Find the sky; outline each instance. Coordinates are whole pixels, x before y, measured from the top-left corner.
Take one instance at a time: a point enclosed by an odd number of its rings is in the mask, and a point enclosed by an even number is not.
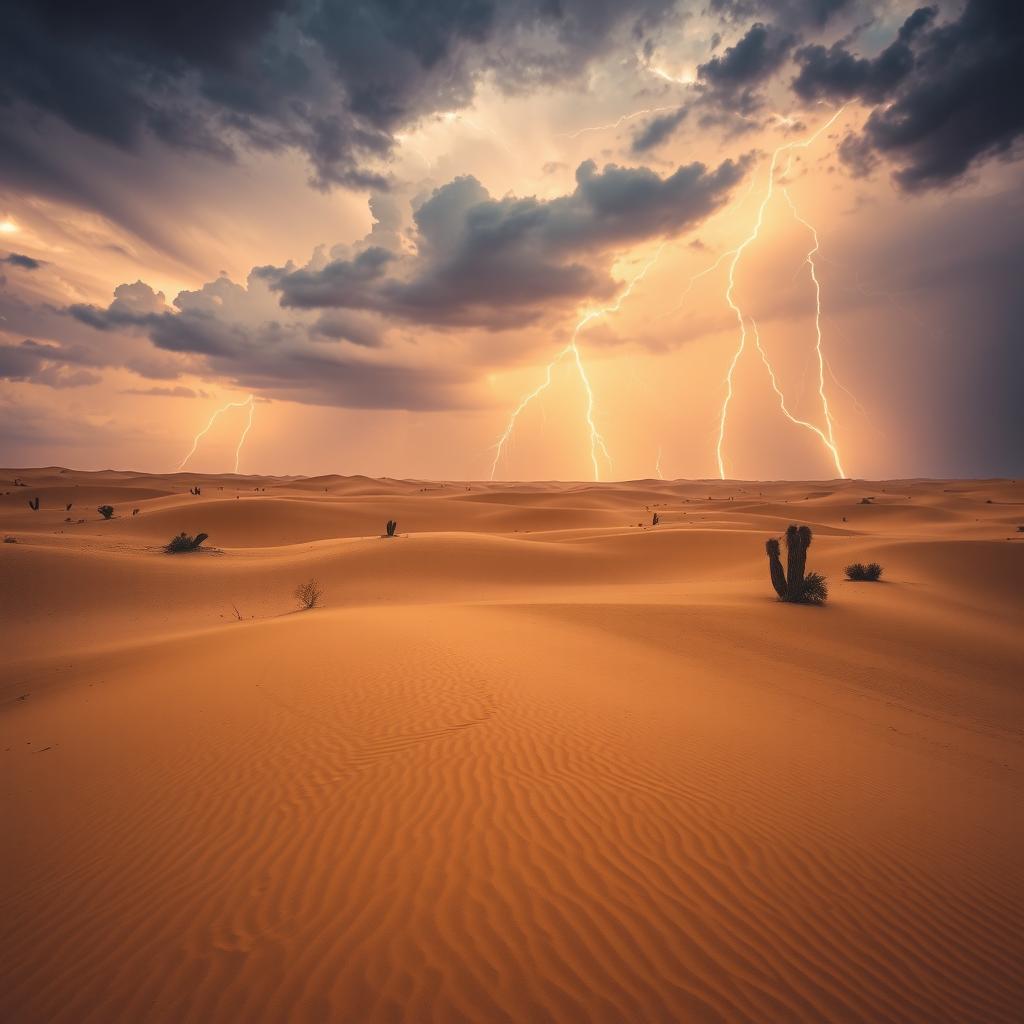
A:
[[[0,43],[0,465],[267,474],[355,474],[432,479],[565,480],[664,478],[796,479],[1020,476],[1024,471],[1021,333],[1024,256],[1024,5],[1015,0],[619,0],[229,0],[215,4],[8,0]]]

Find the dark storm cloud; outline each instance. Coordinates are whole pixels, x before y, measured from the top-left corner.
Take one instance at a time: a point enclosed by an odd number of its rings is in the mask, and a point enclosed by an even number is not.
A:
[[[608,165],[600,172],[592,160],[578,167],[574,192],[547,202],[530,197],[493,199],[474,177],[461,177],[436,190],[415,212],[417,255],[409,258],[373,246],[352,257],[336,258],[324,266],[266,272],[285,307],[369,309],[401,318],[442,325],[475,325],[501,329],[537,319],[545,303],[609,294],[613,283],[595,267],[595,259],[607,249],[657,237],[673,236],[695,225],[720,206],[745,173],[747,159],[724,162],[711,172],[700,162],[681,167],[664,179],[648,168]]]
[[[793,81],[793,89],[805,101],[820,99],[847,100],[857,97],[874,104],[882,102],[914,69],[914,54],[910,45],[915,35],[932,21],[937,13],[935,8],[918,8],[904,23],[898,32],[897,39],[873,59],[855,57],[842,42],[827,48],[820,45],[805,46],[795,54],[800,71]]]
[[[228,379],[241,386],[293,401],[361,408],[439,409],[464,405],[462,390],[469,372],[460,367],[370,361],[325,344],[325,323],[285,319],[268,287],[268,268],[256,268],[244,287],[222,277],[198,289],[180,293],[169,308],[161,296],[142,282],[120,286],[110,307],[75,305],[66,310],[72,318],[106,334],[144,336],[158,349],[191,358],[189,370]],[[345,340],[362,326],[364,342],[372,337],[372,329],[357,318],[341,336]]]
[[[29,338],[16,345],[0,345],[0,379],[16,382],[30,382],[54,388],[67,388],[84,386],[97,383],[101,380],[101,376],[88,370],[71,368],[67,362],[67,353],[58,347],[40,344]]]
[[[778,70],[787,59],[797,40],[794,33],[758,22],[753,24],[738,42],[707,62],[698,66],[698,79],[719,96],[742,100],[749,95],[751,89],[762,84]]]
[[[140,326],[149,323],[167,308],[163,294],[154,292],[152,288],[140,280],[132,284],[120,284],[114,291],[115,298],[108,307],[104,308],[89,304],[72,304],[66,311],[77,320],[91,327],[101,330],[108,330],[119,327]]]
[[[11,0],[5,6],[0,45],[0,173],[35,190],[92,203],[93,187],[36,144],[46,115],[122,151],[137,150],[148,135],[172,146],[231,160],[240,143],[266,150],[297,148],[308,154],[316,185],[377,186],[385,181],[380,161],[390,153],[393,131],[427,114],[464,105],[471,99],[477,79],[490,71],[507,88],[573,76],[626,34],[640,41],[670,14],[673,0],[528,0],[510,5],[494,0],[256,0],[209,4],[188,0],[168,6],[115,0],[96,6],[61,0]]]
[[[0,258],[0,263],[28,270],[36,270],[44,265],[44,261],[38,260],[29,256],[17,253],[11,252],[6,257]]]
[[[903,25],[895,41],[875,59],[858,58],[840,44],[829,48],[807,47],[796,54],[800,69],[793,87],[804,99],[859,100],[878,105],[870,114],[862,135],[846,143],[848,163],[855,172],[868,171],[878,156],[898,165],[893,178],[902,189],[912,191],[952,184],[982,161],[996,155],[1009,155],[1024,133],[1024,105],[1019,101],[1024,83],[1024,5],[1017,0],[970,0],[958,19],[936,26],[934,8],[919,8]]]
[[[670,137],[682,123],[688,114],[688,108],[684,106],[675,111],[657,116],[647,121],[634,135],[631,146],[633,153],[642,153],[654,148]]]
[[[633,152],[640,153],[653,149],[670,138],[684,121],[691,110],[699,116],[698,124],[705,128],[730,122],[735,130],[738,114],[746,131],[755,126],[750,116],[763,106],[764,100],[760,90],[787,61],[799,38],[795,32],[761,22],[754,22],[736,43],[697,67],[695,93],[688,103],[673,112],[650,119],[635,133],[632,144]]]
[[[694,162],[663,178],[646,167],[579,165],[573,192],[551,200],[491,197],[474,177],[460,177],[433,191],[412,212],[414,252],[410,254],[394,196],[377,197],[370,203],[375,222],[361,243],[315,254],[307,267],[255,267],[243,287],[222,276],[194,291],[181,291],[170,305],[144,281],[118,286],[109,307],[75,303],[63,310],[64,320],[113,337],[145,338],[157,349],[187,361],[181,371],[213,375],[290,400],[364,408],[446,409],[463,405],[476,371],[472,359],[442,360],[403,337],[396,325],[471,326],[494,330],[531,322],[545,314],[557,316],[584,299],[610,295],[620,286],[610,277],[611,252],[640,241],[680,235],[720,207],[745,172],[750,158],[724,162],[713,170]]]

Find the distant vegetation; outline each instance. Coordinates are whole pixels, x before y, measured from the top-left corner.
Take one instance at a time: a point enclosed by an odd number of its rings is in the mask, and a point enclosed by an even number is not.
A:
[[[853,581],[878,581],[883,573],[883,568],[879,563],[875,562],[865,564],[857,562],[846,566],[845,570],[845,574],[848,580]]]
[[[40,506],[40,500],[38,496],[28,500],[29,507],[34,511],[38,511]]]
[[[786,532],[787,564],[784,569],[780,555],[780,544],[777,538],[768,539],[765,546],[769,561],[771,582],[780,599],[785,602],[821,605],[828,599],[827,579],[819,572],[805,573],[807,551],[811,543],[812,533],[810,527],[790,525]]]
[[[312,579],[296,587],[294,594],[303,609],[313,609],[318,605],[323,595],[323,591],[316,579]]]
[[[102,515],[105,520],[108,520],[112,518],[114,514],[114,507],[110,505],[101,505],[96,510]]]
[[[388,520],[386,524],[386,537],[394,537],[396,533],[397,527],[397,521]]]
[[[184,532],[182,532],[165,545],[164,549],[166,553],[184,553],[197,551],[205,540],[209,538],[207,533],[199,533],[193,537]]]

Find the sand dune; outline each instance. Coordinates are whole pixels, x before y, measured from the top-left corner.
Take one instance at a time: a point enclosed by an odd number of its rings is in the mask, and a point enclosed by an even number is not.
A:
[[[0,471],[0,559],[0,738],[5,836],[0,864],[0,1019],[7,1021],[1018,1021],[1023,1003],[1024,645],[1024,485],[1010,481],[769,483],[648,480],[614,485],[169,476],[48,470]],[[770,587],[762,543],[795,521],[815,529],[808,565],[828,575],[833,597],[824,609],[778,604]],[[178,531],[208,531],[213,551],[170,557],[159,547]],[[876,559],[887,567],[883,583],[844,583],[843,565]],[[313,575],[324,585],[324,607],[297,612],[291,590]],[[398,519],[400,538],[380,539],[386,518]],[[108,523],[94,509],[103,502],[118,510]]]

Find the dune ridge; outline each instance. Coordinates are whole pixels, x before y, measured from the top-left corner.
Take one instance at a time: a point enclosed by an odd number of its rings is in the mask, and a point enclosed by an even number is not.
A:
[[[1022,612],[1024,485],[1004,480],[781,483],[654,481],[600,485],[247,478],[59,471],[0,471],[29,487],[0,486],[0,530],[19,542],[0,546],[0,632],[8,668],[0,688],[4,820],[10,825],[0,861],[0,1019],[22,1021],[661,1021],[1014,1021],[1024,1003],[1020,800],[1024,749]],[[781,606],[771,592],[762,542],[794,520],[815,528],[808,565],[829,575],[833,598],[824,609]],[[158,546],[179,530],[208,530],[216,551],[169,557]],[[841,567],[854,559],[883,561],[885,583],[843,584]],[[314,574],[325,588],[325,607],[297,613],[290,590]],[[109,523],[78,503],[85,493],[118,509]],[[398,518],[400,538],[381,540],[385,518]]]

